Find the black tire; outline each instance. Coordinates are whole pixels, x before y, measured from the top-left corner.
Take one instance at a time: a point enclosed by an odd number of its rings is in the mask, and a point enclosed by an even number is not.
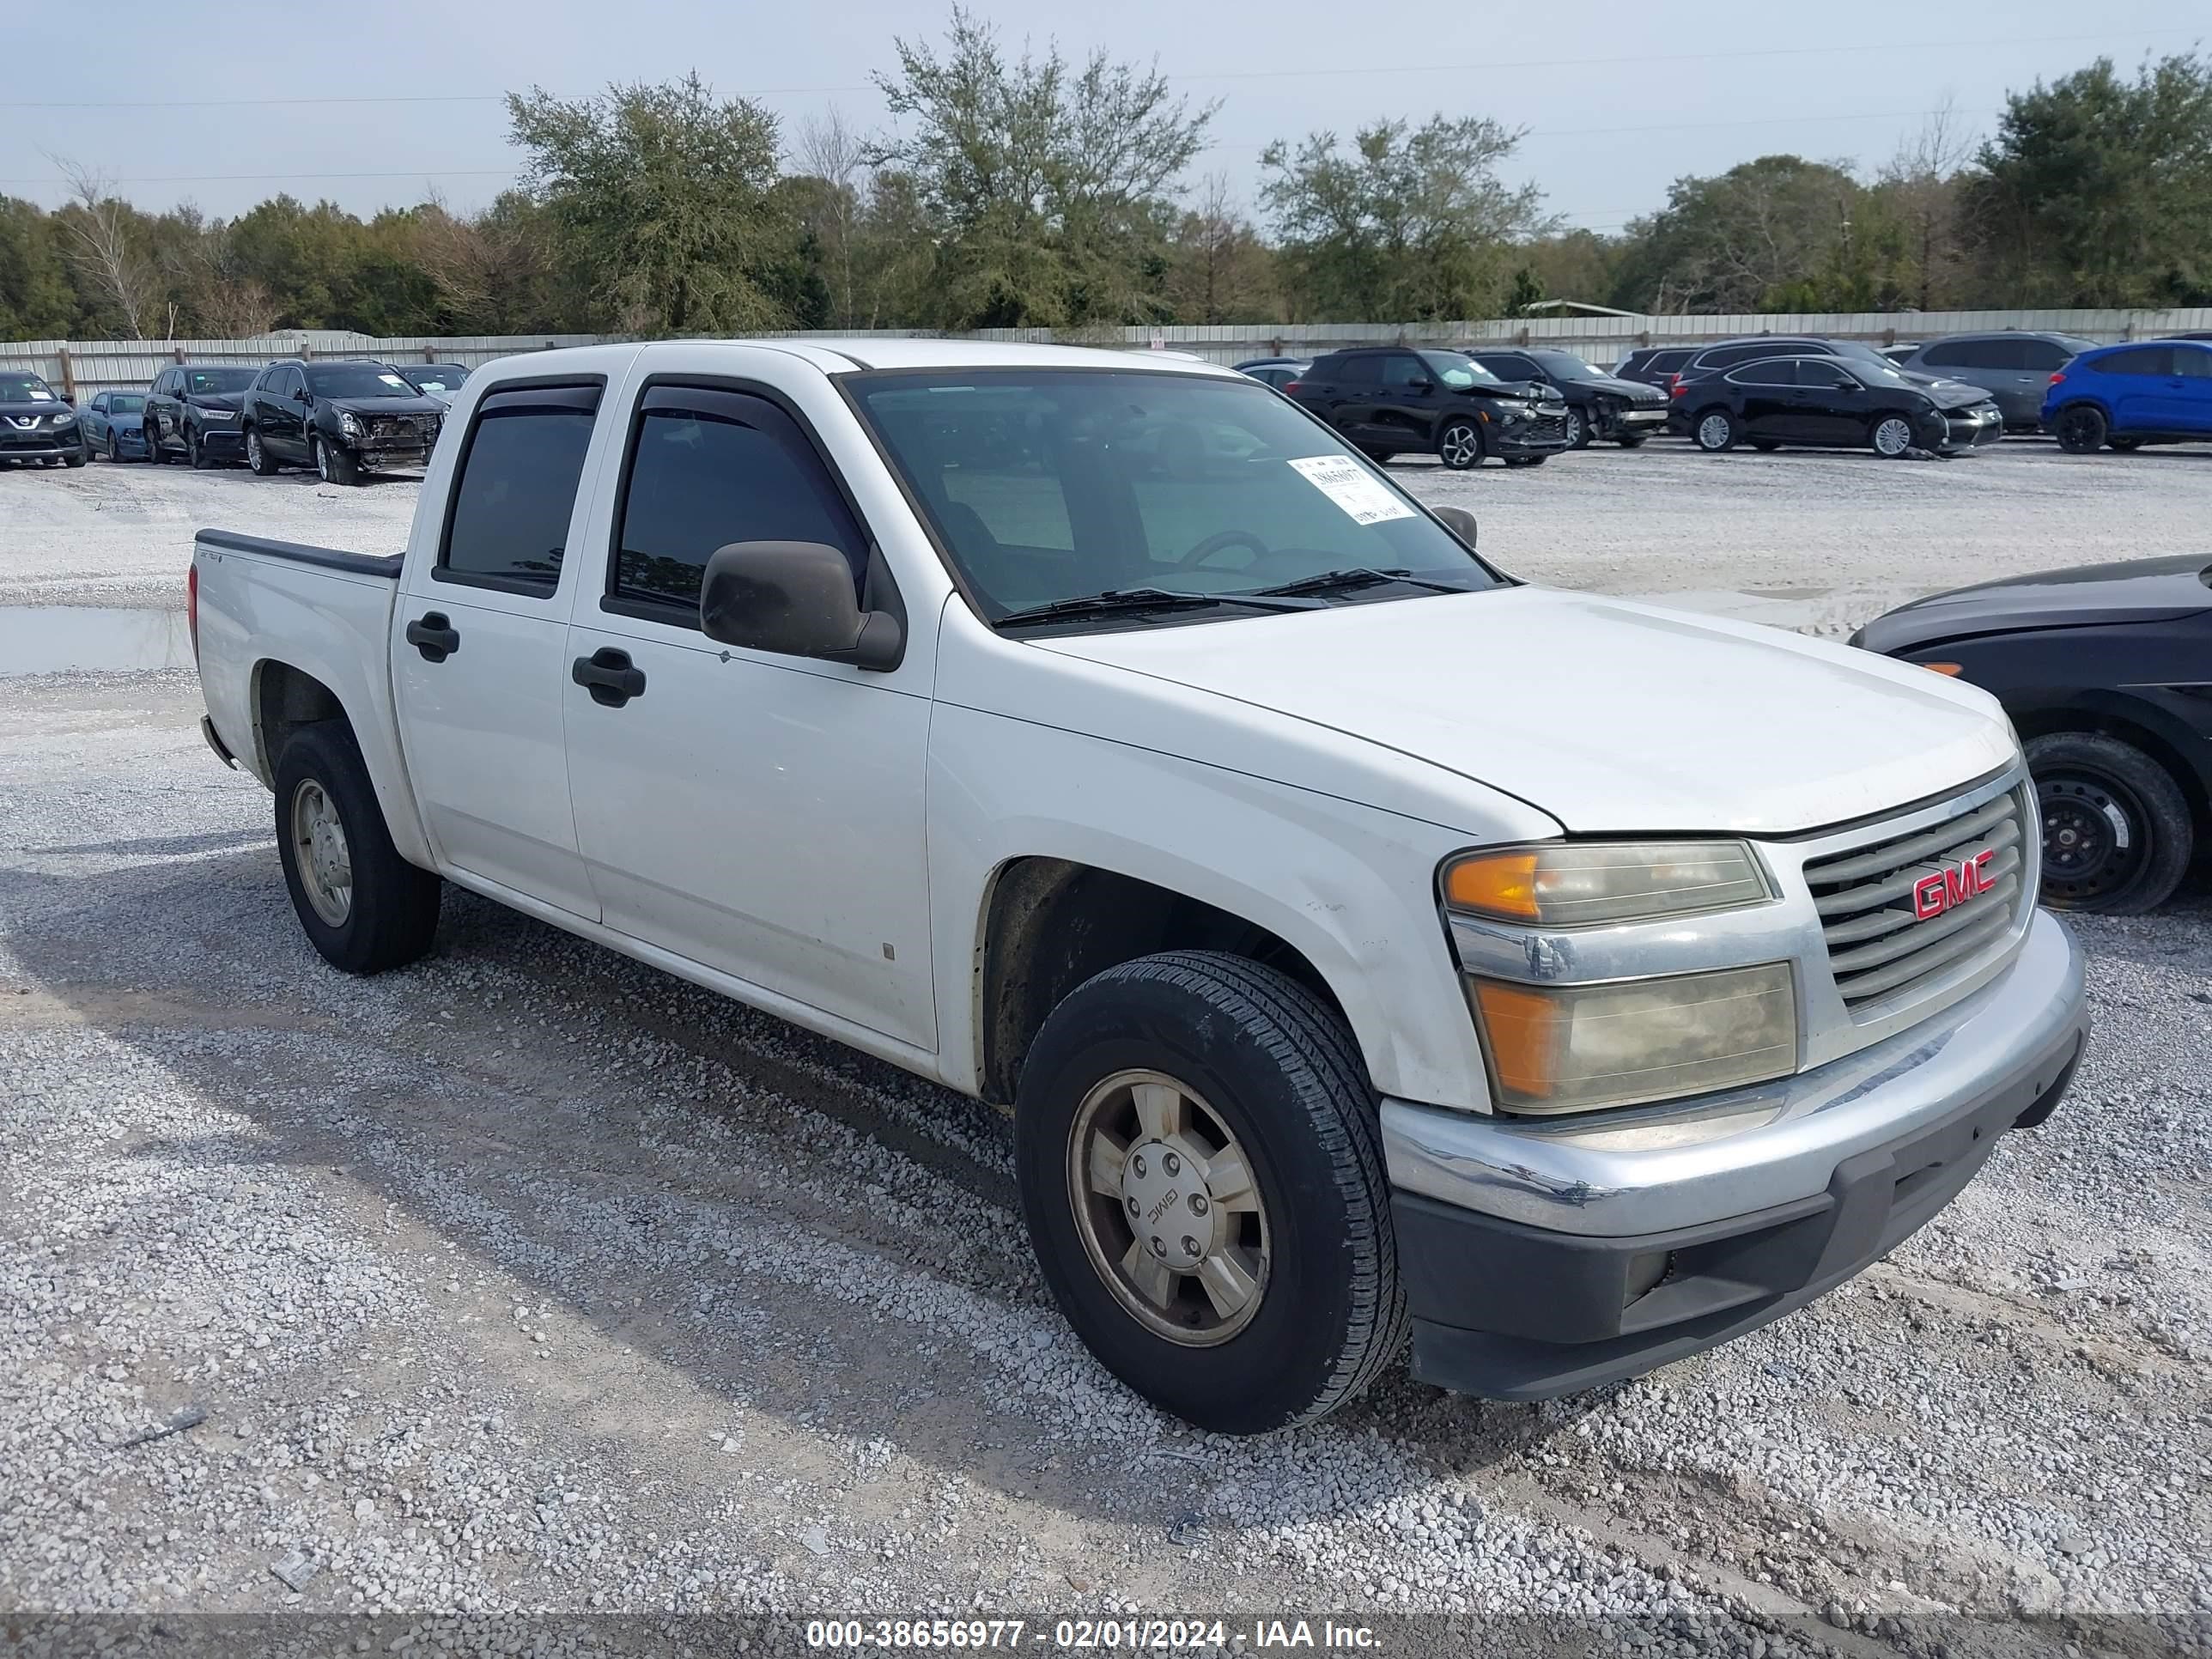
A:
[[[1650,434],[1642,431],[1632,432],[1623,432],[1617,434],[1614,441],[1623,449],[1634,449],[1646,442]]]
[[[106,458],[111,463],[120,464],[123,459],[119,438],[112,428],[108,434],[106,453]]]
[[[1716,406],[1701,411],[1691,419],[1692,439],[1701,450],[1712,453],[1724,453],[1734,448],[1741,436],[1741,424],[1729,410]]]
[[[1565,416],[1565,429],[1569,449],[1582,449],[1589,447],[1594,435],[1590,419],[1578,408],[1570,405]]]
[[[342,487],[357,487],[362,480],[357,458],[349,453],[317,437],[310,441],[311,458],[319,477],[325,482]]]
[[[1025,1220],[1044,1276],[1062,1312],[1098,1360],[1147,1400],[1210,1432],[1257,1434],[1318,1419],[1355,1395],[1403,1348],[1407,1329],[1374,1094],[1348,1030],[1316,995],[1278,971],[1243,958],[1200,951],[1145,957],[1103,972],[1079,986],[1050,1014],[1024,1064],[1016,1115],[1015,1156]],[[1085,1243],[1085,1231],[1121,1213],[1109,1198],[1099,1220],[1079,1222],[1073,1154],[1085,1103],[1108,1080],[1131,1071],[1163,1073],[1189,1086],[1241,1146],[1267,1217],[1267,1268],[1249,1322],[1211,1346],[1189,1346],[1154,1332],[1127,1310]]]
[[[1539,466],[1550,458],[1547,453],[1533,455],[1506,458],[1505,464],[1508,467],[1517,468]]]
[[[1778,441],[1768,439],[1756,439],[1750,441],[1751,447],[1760,453],[1773,453],[1782,447]]]
[[[279,471],[279,464],[269,453],[261,441],[258,428],[249,427],[245,430],[244,437],[249,469],[258,476],[272,476]]]
[[[198,430],[186,425],[186,462],[192,470],[207,470],[211,464],[201,445]]]
[[[2107,441],[2109,447],[2117,453],[2135,453],[2141,446],[2143,440],[2136,437],[2112,437]]]
[[[2179,784],[2160,762],[2130,744],[2101,734],[2058,732],[2034,738],[2025,747],[2042,808],[2044,848],[2041,901],[2051,907],[2112,915],[2137,915],[2153,909],[2170,896],[2188,870],[2195,842],[2190,805]]]
[[[2052,431],[2061,448],[2070,453],[2094,453],[2104,446],[2109,433],[2109,425],[2102,411],[2092,404],[2076,404],[2061,410],[2052,424]]]
[[[1893,410],[1876,413],[1869,421],[1867,429],[1867,443],[1879,456],[1893,459],[1904,458],[1919,445],[1911,416],[1902,411]]]
[[[1480,465],[1486,451],[1480,425],[1474,419],[1463,416],[1447,418],[1437,429],[1436,446],[1439,459],[1449,470],[1468,470]]]
[[[357,975],[380,973],[417,960],[431,948],[438,921],[442,884],[439,877],[409,863],[397,853],[355,739],[343,722],[331,720],[299,726],[287,738],[275,768],[276,835],[288,890],[301,922],[315,948],[333,967]],[[301,849],[295,829],[295,804],[306,786],[314,786],[335,809],[350,866],[350,895],[342,919],[333,921],[319,913],[301,867]]]
[[[81,436],[78,448],[76,452],[64,458],[65,466],[72,468],[81,468],[88,465],[91,458],[88,444]]]
[[[164,464],[164,456],[156,432],[149,417],[142,428],[144,437],[147,461],[149,465],[159,465]]]

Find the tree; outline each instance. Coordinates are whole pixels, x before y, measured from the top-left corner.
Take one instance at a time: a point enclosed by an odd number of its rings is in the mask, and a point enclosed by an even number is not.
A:
[[[78,301],[51,216],[30,202],[0,196],[0,340],[44,339],[73,337],[79,319]]]
[[[1905,142],[1880,173],[1873,195],[1900,228],[1905,268],[1899,273],[1914,306],[1922,311],[1950,307],[1972,301],[1972,270],[1963,168],[1973,149],[1948,96],[1913,137]]]
[[[1181,217],[1170,247],[1164,298],[1174,321],[1199,325],[1272,321],[1280,315],[1273,253],[1237,208],[1224,175],[1214,173],[1203,179],[1195,204]]]
[[[69,184],[70,201],[58,216],[70,260],[119,320],[131,338],[145,339],[148,327],[167,321],[160,271],[149,254],[141,222],[144,217],[113,193],[112,179],[74,161],[49,155]]]
[[[1522,264],[1516,269],[1504,307],[1504,314],[1510,319],[1522,317],[1546,297],[1544,286],[1530,265]]]
[[[796,233],[773,191],[778,175],[775,117],[744,98],[717,101],[696,71],[675,84],[616,86],[597,98],[564,103],[539,88],[507,99],[514,143],[529,153],[525,185],[544,206],[599,315],[628,332],[769,329],[787,323],[788,313],[771,297],[763,278],[788,252]]]
[[[955,6],[944,48],[895,40],[898,71],[876,77],[893,115],[912,122],[908,133],[872,144],[866,160],[908,177],[938,234],[932,320],[951,327],[1093,325],[1138,322],[1160,312],[1157,287],[1175,214],[1170,192],[1200,147],[1214,106],[1193,110],[1158,71],[1114,61],[1101,51],[1075,66],[1054,47],[1009,60],[990,27]]]
[[[1293,148],[1279,139],[1263,152],[1261,198],[1281,239],[1286,283],[1297,314],[1309,318],[1441,319],[1485,315],[1504,295],[1506,247],[1549,229],[1535,185],[1508,186],[1498,170],[1513,154],[1521,135],[1485,118],[1448,118],[1439,113],[1417,129],[1403,119],[1380,121],[1358,131],[1347,155],[1334,132],[1316,132]]]
[[[1534,298],[1551,297],[1602,303],[1614,292],[1623,244],[1593,230],[1577,228],[1536,239],[1512,250],[1518,270],[1525,270],[1540,290]]]
[[[1679,179],[1670,189],[1668,207],[1630,225],[1614,303],[1649,312],[1736,312],[1844,309],[1878,304],[1897,253],[1895,227],[1863,207],[1863,191],[1845,165],[1783,155],[1761,157],[1714,176]]]
[[[2009,95],[1995,136],[1982,146],[1971,201],[1996,257],[1999,277],[2016,303],[2112,307],[2192,305],[2212,300],[2212,64],[2192,53],[2160,58],[2125,81],[2107,58],[2048,85]]]
[[[245,270],[226,223],[204,221],[196,208],[186,207],[168,216],[171,232],[163,260],[181,297],[191,331],[195,336],[229,339],[253,338],[269,333],[276,325],[278,308],[265,284]]]

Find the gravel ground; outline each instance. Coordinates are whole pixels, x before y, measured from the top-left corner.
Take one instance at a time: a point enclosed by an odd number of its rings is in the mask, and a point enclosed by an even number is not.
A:
[[[1395,1650],[1784,1654],[2161,1650],[2212,1620],[2211,898],[2201,889],[2157,918],[2082,923],[2100,1029],[2069,1104],[2045,1129],[2009,1137],[1961,1200],[1863,1279],[1761,1334],[1638,1382],[1539,1407],[1480,1404],[1390,1376],[1328,1423],[1255,1443],[1202,1437],[1135,1402],[1073,1342],[1029,1264],[996,1114],[468,896],[451,893],[436,955],[373,982],[343,979],[313,956],[286,904],[263,791],[206,756],[188,674],[0,678],[0,1612],[502,1614],[523,1610],[1106,1617],[1118,1613],[1458,1618],[1462,1628],[1382,1623]],[[2091,462],[2112,495],[2058,493],[2082,465],[2027,445],[1946,465],[1814,457],[1705,459],[1658,445],[1416,484],[1477,507],[1491,550],[1524,573],[1623,592],[1820,596],[1842,625],[1906,592],[2008,569],[2151,550],[2203,520],[2212,472],[2196,457]],[[0,597],[141,605],[173,592],[188,528],[204,520],[387,551],[403,541],[415,489],[95,467],[0,477]],[[271,1570],[297,1551],[311,1574],[290,1589]]]

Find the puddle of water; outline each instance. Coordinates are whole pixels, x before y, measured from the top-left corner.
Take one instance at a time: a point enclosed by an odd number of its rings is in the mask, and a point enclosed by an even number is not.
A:
[[[193,660],[187,620],[182,611],[81,606],[0,607],[0,677],[26,676],[69,671],[123,672],[191,666]]]

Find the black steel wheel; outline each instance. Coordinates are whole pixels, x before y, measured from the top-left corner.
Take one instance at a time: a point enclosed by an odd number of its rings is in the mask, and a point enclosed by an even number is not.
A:
[[[2194,837],[2188,803],[2172,777],[2158,761],[2130,744],[2096,733],[2061,732],[2037,738],[2026,746],[2042,817],[2042,902],[2057,908],[2122,915],[2142,914],[2163,902],[2179,883],[2191,860]]]

